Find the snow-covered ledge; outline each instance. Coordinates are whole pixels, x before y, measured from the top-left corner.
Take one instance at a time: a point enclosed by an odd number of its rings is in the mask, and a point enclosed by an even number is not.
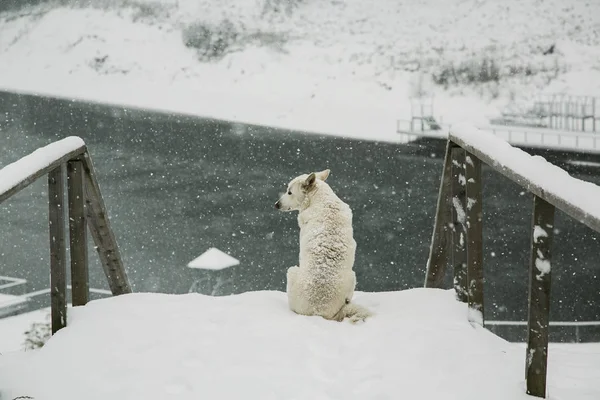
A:
[[[480,159],[485,163],[533,193],[594,230],[600,231],[600,186],[572,177],[564,170],[548,162],[542,156],[533,156],[520,149],[514,147],[502,139],[489,132],[483,131],[469,125],[458,125],[451,128],[449,139]]]
[[[78,155],[84,153],[86,148],[84,142],[81,138],[73,136],[74,137],[68,137],[38,149],[26,156],[6,166],[0,170],[0,203],[27,186],[43,175],[61,164]]]

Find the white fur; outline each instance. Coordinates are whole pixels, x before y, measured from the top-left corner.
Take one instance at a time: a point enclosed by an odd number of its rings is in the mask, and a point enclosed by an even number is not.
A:
[[[318,315],[327,319],[340,321],[349,316],[352,322],[363,320],[371,315],[368,310],[351,302],[356,284],[356,278],[353,269],[355,257],[356,243],[353,238],[352,213],[350,207],[339,198],[325,181],[329,174],[329,169],[318,173],[300,176],[291,181],[287,191],[277,203],[276,207],[285,211],[299,210],[298,219],[300,230],[300,244],[299,265],[289,268],[287,274],[287,289],[289,305],[294,312],[304,315]]]

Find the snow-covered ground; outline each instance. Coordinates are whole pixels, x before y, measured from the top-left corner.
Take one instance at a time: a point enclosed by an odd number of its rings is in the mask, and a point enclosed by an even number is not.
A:
[[[454,292],[434,289],[414,289],[400,292],[358,293],[357,300],[376,312],[376,316],[360,325],[327,321],[318,317],[302,317],[288,311],[286,294],[279,292],[256,292],[226,297],[212,297],[196,295],[133,294],[91,302],[87,306],[70,310],[68,327],[57,334],[41,350],[4,354],[0,359],[1,397],[31,396],[39,400],[120,399],[195,399],[204,398],[237,399],[395,399],[400,397],[415,399],[529,399],[524,392],[524,350],[521,345],[508,343],[483,329],[469,325],[466,306],[454,300]],[[549,392],[551,399],[594,400],[600,396],[600,348],[596,345],[553,346],[550,351]]]
[[[409,97],[419,92],[434,96],[435,113],[447,123],[468,121],[482,125],[512,99],[522,101],[541,91],[592,95],[600,93],[600,1],[480,0],[429,0],[420,2],[387,0],[368,2],[361,0],[334,1],[232,0],[103,0],[93,2],[73,1],[74,6],[55,6],[56,1],[0,14],[0,88],[164,110],[300,130],[382,140],[401,140],[395,133],[395,120],[411,116]],[[463,80],[470,70],[495,64],[501,81],[474,84],[452,83],[452,79]],[[224,51],[208,60],[199,49],[210,30],[212,45],[221,37]],[[432,83],[432,79],[451,80],[447,90]],[[184,38],[193,46],[186,48]]]
[[[50,321],[50,308],[45,308],[5,318],[0,319],[0,354],[5,354],[25,349],[26,332],[29,331],[34,323],[42,324]],[[0,394],[1,392],[1,385],[0,387]]]
[[[593,95],[600,93],[600,1],[518,0],[335,1],[229,0],[97,0],[92,7],[85,0],[58,7],[55,1],[0,14],[0,88],[190,114],[292,129],[380,140],[401,140],[395,132],[396,119],[410,117],[410,97],[421,92],[435,97],[435,112],[446,123],[469,122],[482,125],[512,99],[520,101],[540,92],[564,91],[572,94]],[[400,292],[358,294],[357,300],[377,312],[373,319],[357,326],[295,315],[287,309],[285,293],[259,292],[227,297],[184,295],[136,294],[96,301],[69,312],[69,326],[54,336],[42,350],[10,353],[22,344],[19,333],[47,314],[30,314],[1,321],[0,398],[31,396],[39,400],[207,398],[339,399],[530,399],[524,393],[524,350],[466,322],[466,307],[454,300],[452,291],[417,289]],[[549,391],[551,399],[587,400],[600,398],[600,349],[599,345],[552,346],[549,357]],[[494,62],[502,77],[498,82],[433,84],[447,74]],[[224,52],[208,60],[185,44],[208,30],[228,42]]]

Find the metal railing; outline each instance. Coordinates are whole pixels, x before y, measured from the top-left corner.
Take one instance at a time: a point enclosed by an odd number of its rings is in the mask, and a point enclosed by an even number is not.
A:
[[[553,129],[518,126],[500,125],[487,125],[478,127],[483,131],[491,132],[514,145],[525,147],[552,149],[571,150],[585,152],[600,152],[600,133],[596,132],[589,132],[558,130]],[[426,121],[422,121],[421,125],[413,120],[396,120],[396,133],[402,136],[406,142],[423,137],[434,138],[447,138],[448,133],[453,127],[448,125],[435,125],[440,129],[432,129]]]

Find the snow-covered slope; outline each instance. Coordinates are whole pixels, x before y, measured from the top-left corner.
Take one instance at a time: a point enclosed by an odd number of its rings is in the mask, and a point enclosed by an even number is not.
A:
[[[450,123],[467,120],[481,124],[512,98],[522,99],[541,91],[565,91],[575,94],[596,94],[600,92],[600,1],[476,0],[379,1],[347,0],[292,1],[274,0],[224,1],[204,0],[103,0],[93,2],[73,1],[74,6],[56,6],[53,0],[38,6],[0,14],[0,88],[43,93],[180,112],[302,130],[379,139],[394,139],[395,119],[410,116],[410,96],[420,91],[435,95],[435,113]],[[469,84],[462,82],[484,65],[498,75],[499,80]],[[448,82],[448,90],[431,82],[433,78]]]
[[[376,312],[376,316],[360,325],[327,321],[318,317],[298,316],[288,310],[285,294],[280,292],[256,292],[227,297],[209,297],[198,295],[135,294],[95,301],[84,307],[70,310],[69,326],[53,337],[41,350],[0,356],[1,397],[31,396],[38,400],[203,399],[446,399],[477,400],[482,398],[504,400],[530,399],[524,392],[524,348],[508,343],[481,328],[471,326],[467,321],[465,305],[455,301],[453,292],[431,289],[415,289],[402,292],[359,293],[356,299]],[[552,399],[598,399],[600,391],[596,384],[600,374],[597,354],[570,354],[550,363],[549,390]],[[587,371],[578,375],[578,369],[584,365]]]

